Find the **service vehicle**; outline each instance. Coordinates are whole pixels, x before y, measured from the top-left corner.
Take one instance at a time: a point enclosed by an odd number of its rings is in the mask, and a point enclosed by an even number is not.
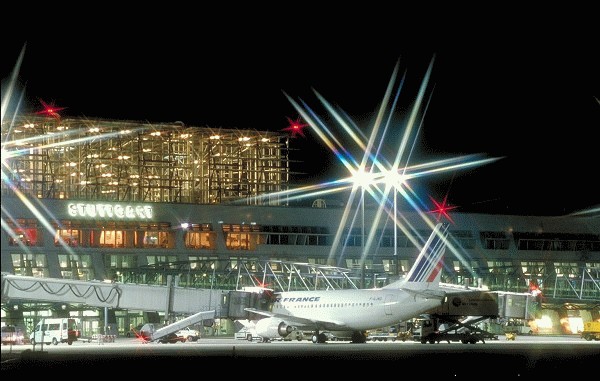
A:
[[[403,342],[412,337],[412,332],[410,327],[406,323],[402,323],[395,325],[373,330],[367,331],[367,340],[375,342],[376,341],[388,341],[388,340],[393,342],[397,340],[403,341]]]
[[[137,337],[147,342],[151,342],[155,341],[165,343],[185,342],[187,338],[175,334],[179,331],[192,325],[202,322],[203,325],[212,324],[215,311],[211,310],[212,311],[202,311],[170,324],[166,325],[159,323],[145,323],[140,330],[135,333]]]
[[[529,324],[528,320],[520,319],[510,319],[504,323],[503,327],[504,333],[513,333],[516,335],[532,335],[533,331]]]
[[[234,338],[238,340],[245,340],[250,341],[259,340],[262,338],[259,336],[257,336],[255,330],[251,327],[242,327],[234,334]]]
[[[20,327],[12,325],[1,326],[1,339],[2,345],[6,345],[25,344],[26,340],[25,330]]]
[[[80,337],[79,323],[78,319],[72,318],[44,318],[38,322],[30,338],[33,345],[40,343],[52,344],[57,345],[60,343],[66,343],[70,345]]]
[[[177,336],[181,337],[185,340],[183,341],[193,342],[197,341],[200,337],[200,332],[190,327],[187,327],[180,330],[175,333]]]
[[[593,340],[598,341],[600,340],[600,321],[589,321],[591,322],[586,322],[585,321],[583,330],[581,333],[581,338],[582,338],[589,341]]]
[[[443,319],[434,315],[422,315],[414,321],[413,340],[424,344],[428,343],[432,344],[444,341],[448,343],[453,342],[457,342],[474,344],[478,342],[485,343],[485,339],[498,340],[498,336],[478,328],[475,324],[484,319],[483,317],[470,316],[460,320],[449,320],[447,316]]]

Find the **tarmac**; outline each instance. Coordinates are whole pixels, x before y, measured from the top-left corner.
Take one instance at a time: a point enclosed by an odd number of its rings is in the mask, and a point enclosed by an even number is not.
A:
[[[353,343],[347,342],[331,342],[320,344],[303,341],[261,343],[229,338],[202,338],[196,342],[176,343],[172,344],[144,343],[136,339],[118,338],[113,343],[93,342],[76,342],[71,345],[64,344],[39,346],[25,345],[2,346],[2,374],[25,376],[36,374],[55,375],[58,371],[67,374],[121,376],[131,375],[138,377],[142,375],[156,376],[163,372],[173,372],[180,377],[197,377],[215,372],[223,376],[243,376],[243,371],[252,377],[287,377],[304,372],[335,378],[345,376],[356,378],[360,373],[394,377],[413,377],[419,373],[428,376],[504,377],[539,376],[573,376],[597,367],[600,356],[600,341],[586,341],[577,335],[548,337],[519,336],[514,340],[507,340],[503,335],[498,339],[475,344],[449,343],[423,344],[411,341]]]

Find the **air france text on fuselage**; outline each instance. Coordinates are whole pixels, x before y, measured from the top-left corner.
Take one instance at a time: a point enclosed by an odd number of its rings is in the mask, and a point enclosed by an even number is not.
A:
[[[319,302],[320,300],[320,296],[312,296],[310,297],[295,297],[297,298],[289,297],[291,298],[285,297],[284,298],[280,297],[276,298],[276,302],[280,303],[295,302]]]

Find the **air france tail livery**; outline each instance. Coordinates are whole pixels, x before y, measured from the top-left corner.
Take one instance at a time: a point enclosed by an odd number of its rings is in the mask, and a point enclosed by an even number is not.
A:
[[[364,331],[389,326],[415,317],[441,305],[446,292],[439,288],[443,255],[445,251],[448,228],[448,223],[439,223],[435,227],[406,278],[381,288],[365,289],[279,292],[274,294],[274,299],[269,311],[247,308],[246,310],[265,317],[255,323],[255,333],[265,341],[288,336],[292,332],[300,330],[313,332],[312,339],[313,343],[323,343],[327,341],[326,331],[340,337],[349,337],[354,342],[366,342]]]

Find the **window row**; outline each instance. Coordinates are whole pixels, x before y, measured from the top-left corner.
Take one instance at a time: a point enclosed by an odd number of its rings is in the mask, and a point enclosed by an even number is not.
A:
[[[128,248],[160,248],[171,249],[176,247],[176,233],[183,229],[183,247],[190,249],[201,249],[214,250],[217,246],[217,235],[211,224],[184,224],[178,229],[173,229],[169,223],[162,223],[142,224],[134,222],[128,223],[121,223],[118,227],[112,223],[80,224],[73,221],[63,221],[54,224],[53,244],[57,247]],[[258,245],[295,245],[326,246],[328,234],[326,228],[309,226],[305,227],[266,226],[238,224],[223,224],[222,228],[226,248],[230,250],[256,250]],[[43,231],[34,220],[17,220],[17,223],[9,223],[8,240],[9,246],[44,246]]]
[[[394,247],[394,233],[396,237],[396,248],[411,248],[415,247],[415,242],[420,242],[420,246],[426,242],[424,240],[431,234],[431,231],[418,231],[411,237],[406,236],[404,233],[397,231],[395,234],[393,229],[378,229],[376,232],[376,241],[379,247]],[[461,247],[465,249],[475,249],[475,240],[472,236],[470,231],[466,231],[454,230],[451,234]],[[354,229],[344,231],[345,237],[344,241],[346,246],[360,247],[363,243],[363,233],[361,228],[352,228]],[[367,230],[364,234],[368,234]],[[367,238],[365,236],[365,244]]]
[[[95,279],[94,269],[91,260],[91,255],[87,254],[58,254],[58,260],[61,278],[66,279],[84,280],[86,281]],[[44,277],[50,277],[46,255],[42,254],[20,253],[12,253],[11,257],[15,276],[16,275],[31,276],[43,278]]]
[[[57,246],[119,248],[160,248],[171,249],[176,247],[176,232],[183,230],[183,247],[191,249],[202,249],[215,250],[217,236],[211,224],[185,224],[173,228],[170,223],[160,222],[149,223],[145,222],[109,222],[66,220],[53,223],[53,244]],[[330,244],[330,234],[327,228],[316,226],[293,226],[242,224],[221,224],[226,248],[230,250],[254,250],[260,245],[289,245],[326,246]],[[600,237],[595,235],[521,233],[515,232],[513,236],[517,250],[572,251],[583,251],[596,252],[600,251]],[[8,222],[8,246],[43,246],[43,236],[45,232],[34,219],[19,219]],[[494,250],[509,250],[510,239],[505,232],[480,232],[480,238],[483,249]],[[477,247],[470,231],[455,230],[450,234],[462,249],[473,249]],[[427,232],[417,232],[414,237],[409,237],[400,232],[396,232],[395,246],[399,248],[413,248],[421,239],[416,236],[427,237]],[[354,228],[345,230],[343,241],[346,246],[359,247],[363,245],[363,229]],[[394,229],[379,229],[376,233],[376,240],[378,247],[394,247]]]

